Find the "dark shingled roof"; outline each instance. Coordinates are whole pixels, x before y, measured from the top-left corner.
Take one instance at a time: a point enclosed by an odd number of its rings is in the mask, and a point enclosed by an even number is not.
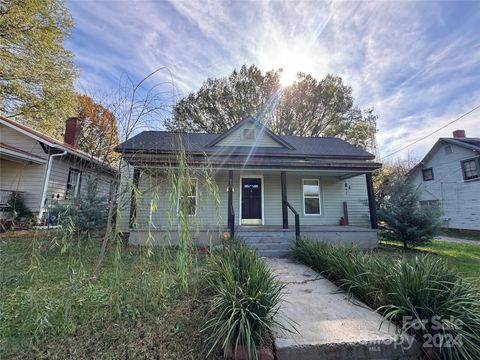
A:
[[[205,153],[211,155],[237,155],[247,154],[251,151],[251,147],[231,147],[207,146],[222,134],[190,133],[182,133],[159,131],[145,131],[128,140],[116,147],[117,152],[163,153],[176,152],[180,147],[180,139],[187,153]],[[359,159],[373,159],[374,155],[352,145],[345,141],[338,138],[327,137],[278,136],[283,140],[292,146],[293,150],[285,147],[257,147],[254,151],[254,155],[298,157],[354,158]]]
[[[466,137],[464,138],[441,138],[439,139],[453,144],[454,144],[468,148],[474,150],[479,150],[480,152],[480,138],[470,138]]]

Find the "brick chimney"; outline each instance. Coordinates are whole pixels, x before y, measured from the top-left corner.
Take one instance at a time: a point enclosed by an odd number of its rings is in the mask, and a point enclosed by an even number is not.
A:
[[[453,137],[456,138],[465,138],[466,136],[465,130],[456,130],[454,131],[453,132]]]
[[[77,147],[81,128],[80,127],[80,123],[78,118],[76,117],[69,117],[66,122],[64,137],[64,143],[68,144],[74,147]]]

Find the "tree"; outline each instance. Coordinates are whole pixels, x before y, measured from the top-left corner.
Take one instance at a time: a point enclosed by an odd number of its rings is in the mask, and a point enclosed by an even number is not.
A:
[[[28,124],[54,136],[59,136],[66,118],[74,114],[75,104],[74,81],[77,75],[73,60],[73,54],[64,47],[63,42],[73,26],[73,22],[69,12],[62,0],[1,0],[0,5],[0,112],[10,117],[21,116]]]
[[[118,158],[118,154],[112,150],[119,142],[119,133],[115,116],[111,111],[102,105],[96,102],[90,97],[86,95],[78,95],[78,110],[77,112],[80,123],[81,130],[78,144],[81,149],[88,154],[98,158],[104,162],[111,164]]]
[[[398,181],[408,181],[408,174],[419,161],[410,157],[405,160],[396,159],[396,161],[384,163],[381,168],[374,171],[373,176],[373,181],[375,196],[379,205],[392,191],[392,186]]]
[[[372,109],[362,110],[355,106],[351,87],[344,84],[340,76],[329,75],[319,81],[309,75],[299,73],[295,84],[282,89],[280,85],[282,70],[272,70],[264,74],[255,66],[248,67],[244,65],[226,78],[208,79],[197,92],[188,95],[175,105],[172,118],[165,123],[167,130],[216,133],[225,131],[246,116],[254,116],[260,118],[273,131],[282,135],[317,136],[338,136],[363,148],[374,148],[376,128],[376,117]]]
[[[429,242],[438,231],[440,227],[440,208],[434,205],[424,206],[419,205],[419,198],[412,184],[402,179],[396,179],[390,188],[390,192],[384,196],[380,203],[378,214],[379,220],[385,222],[385,227],[382,231],[382,235],[389,240],[402,241],[405,249],[410,245],[414,245]]]

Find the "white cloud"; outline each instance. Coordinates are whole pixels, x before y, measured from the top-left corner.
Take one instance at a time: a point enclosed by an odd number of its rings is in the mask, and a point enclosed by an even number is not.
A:
[[[477,25],[480,20],[480,13],[474,4],[462,3],[465,9],[462,20],[453,17],[447,3],[439,2],[274,1],[200,1],[177,0],[169,2],[142,1],[138,2],[69,2],[78,29],[68,45],[76,52],[78,62],[82,68],[81,86],[99,88],[110,86],[119,75],[125,71],[139,78],[161,66],[166,66],[171,72],[180,93],[184,94],[199,87],[205,78],[224,76],[240,65],[255,63],[264,70],[282,66],[286,62],[299,64],[303,71],[321,77],[330,72],[342,75],[347,83],[352,85],[358,105],[362,107],[374,106],[378,117],[378,141],[381,156],[394,151],[467,110],[480,100],[478,87],[480,70],[480,39]],[[475,117],[469,118],[458,124],[466,128],[471,135],[480,136],[475,125]],[[436,135],[411,149],[420,155],[438,137]],[[155,81],[169,80],[169,72],[161,72]],[[449,127],[437,135],[447,135],[452,131]]]

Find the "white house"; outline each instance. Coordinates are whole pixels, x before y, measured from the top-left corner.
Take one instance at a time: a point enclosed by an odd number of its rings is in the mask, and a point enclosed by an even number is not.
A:
[[[442,210],[442,218],[445,228],[468,230],[480,230],[480,138],[466,137],[465,130],[455,130],[452,138],[440,138],[419,164],[415,166],[409,174],[409,179],[415,186],[420,195],[420,203],[426,205],[437,202]]]
[[[77,118],[69,118],[66,123],[64,141],[59,141],[53,138],[20,123],[0,115],[0,209],[4,210],[8,208],[8,202],[13,192],[20,193],[27,207],[40,220],[44,220],[49,204],[65,201],[69,194],[75,196],[82,191],[82,182],[87,177],[94,177],[97,181],[97,189],[100,195],[108,196],[113,193],[113,188],[116,184],[117,171],[108,165],[78,149],[77,144],[79,136],[80,126]]]

